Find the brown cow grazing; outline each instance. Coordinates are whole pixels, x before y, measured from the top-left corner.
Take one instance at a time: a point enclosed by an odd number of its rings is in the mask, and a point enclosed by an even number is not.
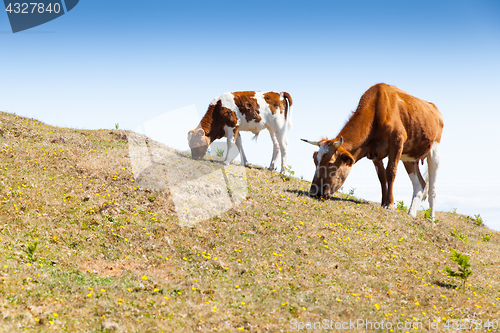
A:
[[[268,92],[246,91],[244,92],[227,92],[214,99],[210,104],[208,109],[197,128],[188,132],[188,143],[190,147],[193,159],[202,159],[206,153],[210,144],[215,140],[227,136],[227,152],[235,143],[239,150],[243,165],[247,164],[241,141],[240,131],[250,131],[257,136],[261,130],[268,129],[273,143],[273,152],[272,159],[269,169],[274,171],[278,158],[278,153],[281,153],[281,173],[286,165],[288,141],[286,135],[286,123],[290,131],[292,124],[291,119],[292,97],[287,92]],[[230,157],[228,152],[224,164],[230,164]]]
[[[317,142],[302,140],[320,147],[313,155],[316,169],[310,190],[311,196],[319,195],[328,198],[341,187],[348,175],[353,164],[365,157],[373,161],[381,184],[382,192],[382,207],[394,208],[393,187],[399,160],[403,161],[413,185],[413,196],[409,214],[414,217],[427,188],[429,193],[429,202],[431,210],[431,218],[435,217],[436,176],[440,160],[439,149],[444,122],[441,114],[434,104],[417,98],[395,87],[381,83],[371,87],[363,94],[356,110],[334,140],[323,139]],[[428,166],[428,183],[421,177],[418,162],[427,158]],[[382,160],[388,156],[388,163],[385,169]]]

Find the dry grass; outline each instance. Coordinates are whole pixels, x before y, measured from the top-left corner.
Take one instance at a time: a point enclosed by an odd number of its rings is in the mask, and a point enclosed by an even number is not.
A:
[[[473,219],[453,213],[437,213],[437,224],[424,219],[422,211],[416,220],[401,212],[382,209],[379,205],[342,194],[328,202],[306,196],[309,183],[293,178],[287,179],[258,167],[246,168],[247,195],[234,208],[190,227],[183,227],[179,222],[168,186],[140,188],[134,180],[128,145],[131,133],[113,130],[80,130],[52,127],[31,119],[0,112],[0,331],[167,332],[293,331],[291,320],[314,323],[326,319],[340,322],[358,319],[390,323],[423,321],[423,329],[406,331],[429,331],[428,322],[439,323],[439,331],[455,331],[443,325],[452,319],[500,320],[499,233],[475,224]],[[165,170],[181,174],[181,170],[220,170],[220,162],[192,161],[185,154],[164,148],[166,153],[175,154],[178,165],[159,164],[148,171],[153,179],[164,179]],[[449,257],[451,247],[470,256],[473,274],[462,291],[459,280],[447,277],[445,266],[456,267]]]

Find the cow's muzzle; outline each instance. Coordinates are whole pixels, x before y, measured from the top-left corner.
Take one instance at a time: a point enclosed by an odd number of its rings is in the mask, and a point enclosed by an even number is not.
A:
[[[312,183],[310,188],[309,195],[313,197],[318,197],[316,196],[322,197],[326,199],[328,199],[331,197],[329,189],[329,186],[326,184],[320,184]]]
[[[205,155],[207,150],[207,146],[200,146],[191,149],[191,155],[193,159],[198,160],[202,160]]]

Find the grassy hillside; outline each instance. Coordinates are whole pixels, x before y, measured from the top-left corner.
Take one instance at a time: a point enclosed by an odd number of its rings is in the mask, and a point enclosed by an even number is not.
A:
[[[147,181],[134,178],[131,162],[131,133],[117,130],[78,130],[48,126],[38,121],[0,112],[0,331],[67,332],[177,332],[295,331],[302,325],[332,325],[353,320],[392,323],[394,331],[429,331],[429,321],[443,332],[457,330],[443,326],[453,318],[470,327],[495,320],[500,327],[500,234],[478,224],[479,220],[453,213],[437,212],[437,223],[426,220],[423,212],[415,219],[400,211],[389,211],[374,203],[343,194],[327,201],[307,197],[309,183],[255,167],[246,168],[239,178],[245,181],[248,191],[238,198],[232,190],[234,206],[230,209],[201,222],[187,223],[207,210],[202,209],[189,215],[188,208],[175,212],[172,188],[163,184],[147,186]],[[185,175],[195,184],[198,170],[222,170],[220,161],[193,161],[183,153],[164,148],[163,153],[176,157],[156,163],[148,179],[160,179],[165,171],[178,173],[177,181]],[[457,271],[457,264],[450,260],[450,248],[470,256],[472,274],[463,289],[461,279],[447,277],[446,265]],[[396,324],[422,321],[422,328],[397,329]],[[371,331],[365,325],[349,331]]]

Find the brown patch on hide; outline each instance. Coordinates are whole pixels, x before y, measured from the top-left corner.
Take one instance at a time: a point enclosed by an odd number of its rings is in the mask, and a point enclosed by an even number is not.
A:
[[[218,100],[213,111],[211,124],[209,132],[205,134],[209,139],[209,144],[216,140],[225,137],[224,125],[229,127],[233,128],[237,126],[238,119],[236,113],[229,109],[223,106],[221,100]]]
[[[288,111],[289,107],[293,104],[291,96],[286,92],[279,93],[275,92],[268,92],[264,94],[264,98],[274,116],[278,110],[281,114],[285,113],[285,119],[287,119]],[[281,99],[281,95],[283,95],[283,99]]]
[[[287,101],[281,101],[280,96],[280,94],[275,92],[266,92],[268,93],[264,93],[264,98],[270,109],[272,114],[275,115],[278,109],[279,111],[280,109],[280,113],[283,113],[284,108],[282,103]]]
[[[249,121],[254,120],[259,123],[262,119],[259,112],[260,107],[255,96],[255,91],[246,91],[244,92],[233,92],[234,100],[235,104],[238,108],[241,113],[245,118],[247,122],[251,122]]]

